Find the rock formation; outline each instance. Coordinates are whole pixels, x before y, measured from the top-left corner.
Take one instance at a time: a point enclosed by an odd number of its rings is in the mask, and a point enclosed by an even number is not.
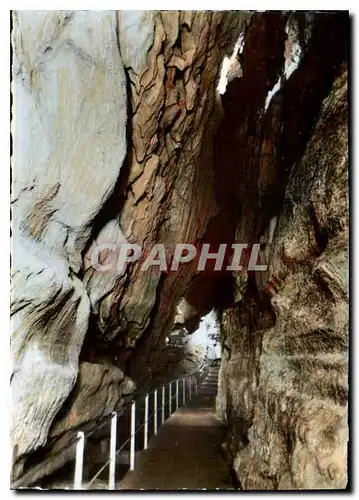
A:
[[[217,401],[219,415],[228,422],[227,452],[243,489],[344,488],[346,484],[347,415],[348,237],[347,51],[349,24],[347,13],[166,11],[17,11],[13,13],[13,43],[12,276],[12,438],[14,449],[13,485],[32,485],[73,458],[72,441],[78,428],[88,427],[122,406],[126,396],[172,374],[174,368],[188,370],[181,353],[173,357],[165,339],[178,323],[194,333],[202,316],[215,308],[221,322],[222,360]],[[172,272],[153,267],[143,272],[141,265],[156,243],[165,244],[167,261],[171,263],[176,243],[209,244],[214,252],[221,243],[261,243],[260,262],[268,264],[267,271],[248,271],[244,255],[242,272],[216,271],[212,265],[199,273],[195,260]],[[144,252],[140,259],[120,269],[115,249],[126,243],[138,244]],[[218,91],[223,60],[231,61],[225,85]],[[94,268],[94,260],[107,268],[107,272]]]
[[[223,358],[221,367],[217,409],[220,416],[228,421],[229,427],[226,448],[243,489],[296,489],[345,488],[347,481],[346,469],[348,376],[347,372],[348,328],[348,239],[349,223],[348,200],[347,71],[342,58],[345,51],[344,19],[322,16],[314,22],[306,53],[298,68],[273,98],[262,123],[262,144],[255,147],[257,178],[256,201],[239,221],[237,232],[238,241],[247,241],[254,235],[262,244],[262,261],[268,264],[267,272],[245,273],[236,277],[238,293],[237,301],[222,313]],[[327,32],[338,33],[337,46],[328,45]],[[318,87],[334,81],[328,94]],[[317,115],[313,116],[311,106],[317,107]],[[324,79],[322,84],[314,84],[317,78]]]

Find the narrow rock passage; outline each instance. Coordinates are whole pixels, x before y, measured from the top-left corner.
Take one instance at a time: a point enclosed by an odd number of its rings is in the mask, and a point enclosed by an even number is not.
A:
[[[149,448],[138,456],[135,471],[128,472],[119,485],[119,489],[124,490],[161,490],[234,489],[231,481],[229,469],[225,461],[221,446],[225,427],[215,414],[215,404],[217,369],[211,368],[209,375],[194,398],[189,403],[171,416],[160,429],[158,435],[152,438],[149,444]]]

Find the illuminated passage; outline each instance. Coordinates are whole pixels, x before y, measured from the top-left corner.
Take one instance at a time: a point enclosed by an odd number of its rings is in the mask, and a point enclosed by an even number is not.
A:
[[[217,388],[218,367],[211,367],[205,383],[201,385],[197,395],[185,406],[171,416],[160,429],[158,434],[149,442],[149,448],[141,453],[137,459],[135,471],[128,472],[119,485],[120,490],[177,490],[186,489],[190,490],[207,489],[211,490],[220,489],[234,489],[231,481],[229,469],[226,463],[221,446],[224,436],[225,428],[222,422],[215,416],[215,399]]]

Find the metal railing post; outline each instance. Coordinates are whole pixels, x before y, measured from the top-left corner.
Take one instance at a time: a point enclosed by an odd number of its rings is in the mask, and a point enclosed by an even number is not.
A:
[[[84,432],[79,431],[77,434],[78,439],[76,447],[76,461],[75,465],[74,484],[74,490],[81,490],[82,488],[83,468],[84,446],[85,437]]]
[[[150,395],[146,394],[145,399],[145,413],[144,432],[144,450],[146,450],[148,446],[148,419],[149,401],[149,396]]]
[[[163,384],[162,391],[162,406],[161,411],[162,409],[162,424],[164,423],[165,417],[165,387]]]
[[[179,407],[179,382],[177,378],[176,383],[176,411],[178,411]]]
[[[184,406],[186,401],[185,394],[185,376],[183,379],[183,404]]]
[[[133,471],[135,467],[135,425],[136,409],[136,405],[135,401],[133,401],[131,407],[131,427],[130,448],[130,470]]]
[[[169,409],[169,416],[171,416],[172,410],[171,412],[172,408],[172,385],[170,381],[169,386],[169,405],[168,403]]]
[[[115,490],[115,481],[116,459],[116,453],[117,431],[117,412],[112,412],[111,425],[110,448],[109,478],[109,490]]]
[[[156,436],[157,432],[157,412],[158,414],[157,405],[157,389],[155,389],[154,394],[154,433]]]

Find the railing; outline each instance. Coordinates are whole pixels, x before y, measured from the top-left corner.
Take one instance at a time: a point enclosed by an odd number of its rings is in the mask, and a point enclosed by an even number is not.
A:
[[[74,490],[90,489],[94,482],[107,467],[109,467],[108,490],[115,490],[116,474],[116,459],[118,454],[130,443],[130,469],[132,472],[135,468],[136,454],[136,437],[141,430],[144,429],[143,438],[143,449],[146,450],[148,446],[149,423],[153,416],[153,435],[156,435],[160,426],[158,417],[160,412],[161,418],[161,424],[165,423],[166,405],[168,408],[168,417],[172,416],[173,402],[175,399],[175,411],[179,409],[181,400],[183,407],[192,397],[192,388],[197,396],[198,390],[198,382],[197,378],[198,374],[184,376],[165,384],[160,387],[137,398],[130,401],[130,435],[116,450],[117,436],[117,430],[118,413],[113,411],[110,421],[111,422],[109,459],[97,472],[85,486],[83,482],[84,457],[86,436],[84,432],[80,431],[77,435],[76,450],[76,457],[74,479]],[[143,400],[145,404],[144,411],[144,422],[136,428],[136,407]],[[149,404],[152,399],[153,405],[153,411],[149,416]],[[158,405],[158,401],[159,391],[161,394],[161,406]],[[103,425],[102,421],[90,434]],[[172,396],[172,388],[175,383],[175,394]],[[169,388],[166,392],[166,386]],[[166,394],[168,398],[166,401]]]

